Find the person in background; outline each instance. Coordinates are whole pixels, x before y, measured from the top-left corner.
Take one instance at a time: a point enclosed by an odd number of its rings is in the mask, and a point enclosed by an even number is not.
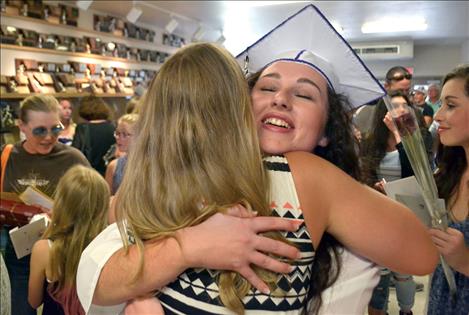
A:
[[[11,286],[10,281],[5,263],[2,254],[0,254],[0,315],[11,315]]]
[[[455,298],[451,297],[446,279],[440,264],[432,276],[428,305],[428,315],[453,314],[469,314],[469,170],[468,166],[469,156],[469,63],[456,68],[445,76],[443,80],[441,98],[441,105],[434,118],[439,124],[438,132],[442,145],[438,153],[439,157],[439,162],[435,177],[440,198],[445,200],[448,213],[449,225],[447,230],[430,229],[430,234],[436,246],[454,272],[457,290]]]
[[[88,162],[81,152],[74,148],[58,142],[58,137],[63,128],[59,116],[60,110],[58,102],[53,96],[43,95],[35,95],[24,99],[20,105],[20,120],[19,127],[25,136],[25,140],[15,144],[12,148],[5,167],[5,172],[2,185],[4,191],[20,194],[29,186],[34,187],[52,198],[60,179],[67,170],[74,165],[78,164],[89,166]],[[9,236],[7,236],[7,243],[4,256],[11,281],[12,314],[36,314],[35,310],[31,308],[27,301],[29,270],[29,255],[18,260]],[[8,231],[14,226],[6,226]],[[4,147],[2,152],[8,148]]]
[[[362,141],[362,149],[361,158],[364,182],[384,194],[384,183],[414,175],[413,171],[402,143],[399,133],[392,120],[391,113],[389,113],[383,100],[379,100],[373,119],[372,127],[370,131],[369,136]],[[384,268],[381,272],[381,278],[379,283],[373,292],[369,307],[369,314],[386,314],[387,307],[389,296],[389,287],[391,276],[395,284],[397,298],[400,309],[400,314],[412,314],[416,289],[416,285],[411,275],[404,275]],[[398,90],[388,92],[391,102],[399,104],[399,108],[403,110],[411,104],[406,94]],[[400,259],[401,255],[397,255],[396,260]],[[421,126],[423,132],[426,126]]]
[[[73,139],[72,146],[79,149],[86,157],[89,161],[92,167],[97,170],[100,174],[104,176],[106,168],[103,158],[104,155],[115,142],[114,133],[115,127],[111,121],[112,117],[111,109],[109,107],[102,99],[95,96],[90,96],[82,99],[79,109],[79,114],[86,122],[77,125],[75,135]]]
[[[425,127],[429,128],[433,121],[433,117],[434,113],[432,107],[430,106],[425,102],[426,92],[424,87],[419,87],[421,88],[414,89],[413,92],[413,105],[420,110],[421,113],[425,122]]]
[[[127,153],[120,151],[116,144],[113,144],[105,154],[103,158],[105,162],[105,166],[108,167],[108,166],[113,160],[123,156]],[[139,110],[138,105],[140,100],[140,96],[136,95],[138,96],[135,96],[127,102],[125,109],[125,114],[137,114]]]
[[[111,195],[115,195],[119,187],[123,177],[126,163],[127,163],[127,155],[135,133],[134,126],[138,119],[138,114],[126,114],[119,118],[116,130],[114,134],[118,151],[122,153],[120,157],[111,161],[108,165],[106,171],[105,177],[108,184],[111,190]]]
[[[60,142],[67,145],[71,145],[74,137],[76,125],[72,119],[72,113],[73,109],[72,105],[70,101],[66,99],[59,100],[60,110],[60,119],[62,124],[64,128],[60,134],[58,140]]]
[[[84,311],[79,302],[76,291],[76,273],[81,253],[94,237],[100,233],[107,225],[110,196],[110,192],[104,179],[93,169],[78,165],[69,169],[60,180],[55,194],[51,220],[42,238],[34,244],[31,255],[28,297],[28,301],[33,308],[37,308],[43,303],[42,315],[84,315]]]
[[[426,101],[429,106],[433,109],[434,114],[436,113],[441,105],[440,94],[440,88],[438,84],[433,83],[429,85],[428,90],[428,96]]]
[[[394,66],[388,70],[385,76],[385,80],[384,87],[387,92],[395,90],[401,90],[404,94],[409,95],[411,89],[411,85],[412,75],[405,67],[401,66]],[[372,118],[374,114],[376,107],[377,101],[373,102],[361,107],[354,113],[353,118],[354,124],[360,132],[363,138],[367,137],[371,127]]]

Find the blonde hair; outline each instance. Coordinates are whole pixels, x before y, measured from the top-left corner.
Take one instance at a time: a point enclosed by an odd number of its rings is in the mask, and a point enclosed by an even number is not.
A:
[[[35,95],[25,98],[20,104],[20,120],[25,123],[28,123],[29,121],[28,113],[31,111],[46,112],[47,113],[52,112],[58,114],[60,109],[59,103],[55,97],[48,95],[38,94],[40,95]]]
[[[132,114],[125,114],[121,116],[118,120],[118,124],[122,123],[123,122],[128,124],[132,126],[133,125],[137,122],[139,115],[135,113],[130,113]]]
[[[77,305],[73,299],[76,295],[75,289],[77,268],[82,251],[107,225],[107,216],[109,208],[110,192],[107,184],[100,174],[93,169],[79,165],[70,168],[59,181],[55,195],[52,216],[52,221],[43,235],[43,239],[49,239],[53,241],[50,251],[49,265],[53,282],[52,294],[55,298],[60,299],[65,311],[69,305]],[[70,292],[75,295],[71,297],[67,294],[60,294],[64,291]],[[65,312],[71,314],[75,312]]]
[[[166,61],[152,83],[140,105],[140,119],[136,129],[136,135],[126,169],[133,171],[129,176],[125,175],[117,199],[117,213],[118,223],[124,243],[128,246],[127,232],[133,236],[140,251],[141,259],[135,281],[141,274],[143,263],[143,241],[171,236],[179,229],[199,223],[214,213],[225,211],[229,206],[240,203],[258,211],[260,215],[269,215],[268,199],[269,193],[268,178],[262,164],[261,155],[252,112],[248,87],[240,67],[227,51],[213,44],[203,43],[188,46],[180,50]],[[251,288],[249,283],[236,272],[222,271],[218,280],[221,300],[227,307],[239,313],[243,313],[244,307],[241,300]],[[255,269],[260,276],[274,287],[276,278],[273,274]]]
[[[125,110],[126,114],[135,113],[139,113],[139,109],[140,97],[138,96],[134,96],[133,98],[128,101],[125,107]]]

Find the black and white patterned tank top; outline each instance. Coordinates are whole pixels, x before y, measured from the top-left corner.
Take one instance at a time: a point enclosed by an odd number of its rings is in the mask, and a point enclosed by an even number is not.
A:
[[[281,295],[266,295],[253,288],[243,300],[246,314],[306,314],[307,305],[310,285],[311,269],[314,258],[314,249],[304,223],[297,232],[284,232],[286,239],[294,244],[300,249],[302,257],[293,263],[294,269],[291,273],[279,276],[278,285],[285,293]],[[222,305],[219,298],[219,290],[217,282],[218,271],[203,269],[188,269],[173,282],[164,288],[158,296],[166,314],[232,314],[234,313]],[[286,158],[275,156],[264,159],[271,181],[271,207],[273,216],[303,219],[294,183]]]

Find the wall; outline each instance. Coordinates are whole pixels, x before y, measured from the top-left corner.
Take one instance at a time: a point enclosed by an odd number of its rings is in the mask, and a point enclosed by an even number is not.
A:
[[[469,39],[467,40],[466,40],[462,46],[462,50],[461,48],[462,54],[462,58],[461,62],[464,63],[469,64]]]
[[[415,77],[441,78],[443,76],[457,65],[463,62],[463,56],[462,47],[459,45],[414,45],[414,58],[407,60],[393,60],[371,61],[365,61],[365,63],[370,69],[379,79],[383,79],[387,71],[393,66],[400,65],[407,67],[413,67]]]

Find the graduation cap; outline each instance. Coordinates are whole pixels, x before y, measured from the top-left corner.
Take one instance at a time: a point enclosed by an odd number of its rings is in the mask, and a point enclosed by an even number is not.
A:
[[[254,73],[260,70],[276,61],[287,61],[300,63],[310,66],[324,77],[329,86],[337,93],[346,95],[353,107],[364,105],[385,95],[385,90],[343,37],[339,34],[321,12],[314,5],[310,4],[282,22],[250,46],[236,57],[239,63],[246,67],[247,73]]]

